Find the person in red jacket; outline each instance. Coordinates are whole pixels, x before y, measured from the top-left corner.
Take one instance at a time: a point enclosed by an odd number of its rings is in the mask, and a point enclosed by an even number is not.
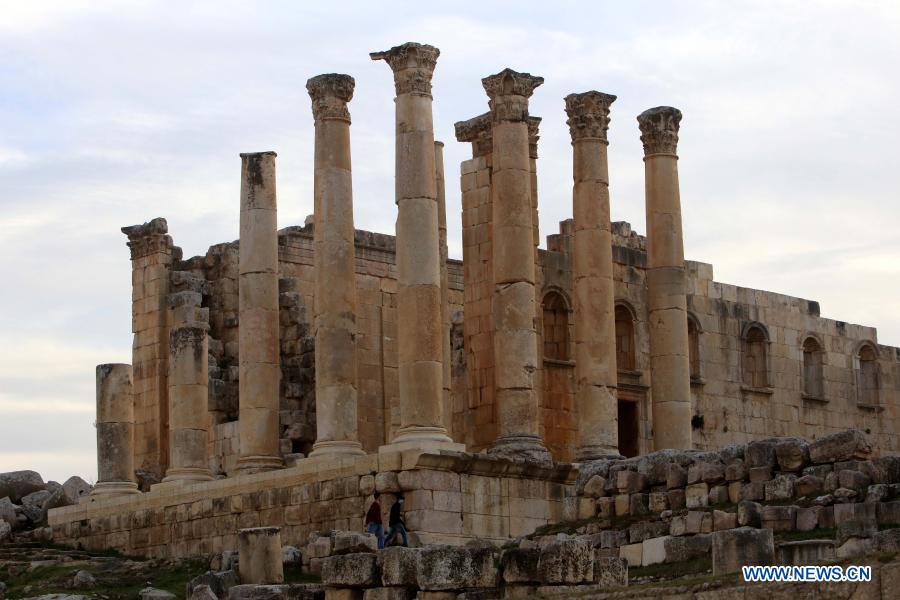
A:
[[[379,501],[380,493],[375,492],[373,501],[369,508],[365,518],[365,526],[368,533],[376,535],[378,542],[378,549],[384,549],[385,539],[382,517],[382,509]]]

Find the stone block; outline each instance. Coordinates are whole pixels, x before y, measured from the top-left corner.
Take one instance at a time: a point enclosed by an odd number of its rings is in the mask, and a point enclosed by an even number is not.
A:
[[[687,469],[676,463],[670,463],[667,467],[666,485],[669,490],[686,487],[687,483]]]
[[[824,490],[824,478],[809,474],[798,478],[794,483],[794,490],[797,497],[814,496],[821,494]]]
[[[319,536],[305,547],[305,554],[310,558],[324,558],[332,554],[332,537]]]
[[[856,490],[861,490],[868,487],[871,483],[871,478],[866,474],[860,471],[844,469],[837,472],[838,482],[839,487]]]
[[[765,500],[768,502],[775,502],[789,500],[794,497],[794,484],[796,476],[789,474],[780,474],[772,480],[765,483]]]
[[[765,499],[765,482],[751,482],[743,485],[740,496],[741,500],[746,501],[760,501]]]
[[[600,532],[600,547],[604,549],[616,549],[628,542],[627,536],[625,532],[620,530],[610,529],[612,530],[604,530]]]
[[[874,545],[873,541],[869,538],[851,537],[837,547],[836,552],[836,557],[840,560],[857,557],[864,556],[872,552]]]
[[[666,492],[670,510],[680,510],[684,508],[686,504],[685,497],[685,489],[673,489]]]
[[[377,538],[374,535],[351,531],[338,531],[331,532],[332,550],[332,555],[338,555],[368,552],[376,552],[378,548]]]
[[[455,590],[471,588],[495,587],[497,578],[497,570],[494,565],[497,551],[492,548],[464,548],[441,545],[433,545],[422,548],[419,555],[417,571],[418,587],[423,590],[438,591]]]
[[[833,506],[822,506],[818,516],[818,528],[831,529],[835,527]]]
[[[662,521],[644,521],[630,525],[628,529],[628,540],[632,543],[640,542],[652,538],[669,534],[669,524]]]
[[[812,506],[814,507],[798,508],[796,514],[796,531],[810,531],[817,528],[819,520],[819,514],[823,508],[818,506]]]
[[[628,581],[627,571],[628,567],[627,561],[617,557],[595,556],[594,563],[594,582],[603,587],[623,587],[627,585]]]
[[[629,567],[641,566],[642,562],[643,543],[637,543],[635,544],[631,544],[620,546],[619,551],[619,557],[625,560]]]
[[[377,552],[377,566],[380,573],[382,585],[387,586],[415,587],[417,583],[417,567],[420,550],[416,548],[410,548],[398,546],[392,546]]]
[[[729,493],[728,486],[724,485],[715,485],[709,490],[708,499],[708,504],[711,505],[727,504],[729,501]]]
[[[775,449],[778,440],[774,438],[755,440],[748,443],[745,449],[744,461],[748,468],[763,467],[774,467],[777,461]]]
[[[749,480],[751,483],[771,481],[773,474],[772,466],[762,466],[760,467],[754,467],[749,469],[748,476]]]
[[[658,513],[669,509],[668,495],[664,492],[651,492],[648,497],[648,508],[651,513]]]
[[[714,510],[712,515],[713,523],[713,531],[719,531],[727,529],[732,529],[737,527],[737,513]]]
[[[666,557],[665,562],[681,562],[698,558],[704,558],[709,556],[711,540],[711,534],[699,534],[697,535],[682,537],[670,537],[666,539],[665,546]]]
[[[632,494],[645,491],[648,486],[648,480],[646,476],[638,472],[623,470],[616,473],[616,485],[617,489],[620,494]]]
[[[877,512],[876,505],[864,503],[847,503],[845,504],[837,504],[833,506],[835,526],[839,526],[846,522],[852,521],[877,520]]]
[[[734,481],[729,483],[727,487],[728,501],[733,504],[740,502],[744,483],[740,481]]]
[[[720,463],[700,461],[690,466],[688,470],[688,484],[693,484],[701,482],[705,482],[709,484],[720,483],[725,481],[725,473],[724,466]]]
[[[559,541],[549,544],[541,549],[538,566],[538,570],[541,581],[550,584],[563,584],[572,585],[592,582],[594,577],[593,571],[594,551],[591,545],[581,539],[569,539]]]
[[[598,498],[606,495],[605,487],[606,485],[606,479],[598,475],[593,475],[587,482],[584,487],[584,495],[593,498]]]
[[[376,474],[375,477],[375,491],[382,493],[389,493],[394,494],[402,491],[397,473],[392,471],[384,471]]]
[[[871,454],[872,450],[863,432],[855,429],[850,429],[845,431],[824,436],[810,443],[809,447],[810,461],[817,464],[857,459],[867,459]]]
[[[734,572],[747,565],[773,565],[775,557],[773,532],[769,529],[758,529],[747,527],[740,528],[721,531],[712,534],[712,547],[713,575],[719,575]]]
[[[209,571],[190,580],[186,587],[186,595],[189,599],[197,588],[204,585],[218,598],[222,599],[227,597],[229,589],[240,584],[237,573],[233,570],[215,572]]]
[[[368,496],[372,494],[375,490],[375,476],[370,474],[361,476],[359,482],[359,491],[360,495],[364,496]]]
[[[595,505],[597,515],[603,518],[611,517],[615,515],[615,499],[610,497],[597,498]]]
[[[687,509],[708,506],[708,497],[709,491],[708,486],[705,482],[689,485],[685,489],[685,502]]]
[[[642,556],[641,566],[647,566],[665,562],[666,556],[665,545],[670,536],[652,538],[643,541]]]
[[[876,505],[876,515],[878,524],[882,526],[895,526],[900,525],[900,500],[897,501],[883,502]]]
[[[626,494],[619,494],[615,496],[615,516],[625,516],[630,514],[630,495]]]
[[[725,466],[725,480],[731,482],[742,482],[747,476],[747,470],[742,459],[741,461],[735,461]]]
[[[782,506],[774,505],[772,506],[763,506],[761,513],[761,527],[775,531],[794,531],[796,523],[796,506]]]
[[[505,550],[501,558],[501,568],[503,580],[506,584],[527,583],[537,583],[541,582],[538,566],[541,553],[541,549],[537,547],[527,548],[516,547]]]
[[[373,588],[365,590],[361,600],[414,600],[417,595],[415,591],[407,588],[399,587],[383,587],[379,588]]]
[[[776,443],[775,448],[776,458],[779,468],[783,471],[799,471],[809,462],[809,449],[806,441],[798,438],[781,438]]]
[[[877,552],[888,553],[896,553],[900,552],[900,527],[875,532],[872,537],[873,547]]]
[[[378,571],[376,555],[372,553],[366,552],[364,553],[348,554],[324,558],[322,564],[322,584],[333,587],[351,587],[360,588],[375,587],[381,584]]]
[[[648,494],[644,493],[634,493],[629,496],[629,514],[633,516],[645,515],[649,514],[648,502]]]

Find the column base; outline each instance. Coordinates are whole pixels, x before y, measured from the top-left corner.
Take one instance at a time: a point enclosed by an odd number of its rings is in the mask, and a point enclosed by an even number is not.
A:
[[[493,447],[488,450],[488,454],[493,457],[498,458],[538,463],[547,466],[553,466],[553,460],[551,454],[543,444],[539,436],[531,434],[511,434],[501,436],[496,439]]]
[[[114,496],[140,494],[137,483],[133,482],[97,482],[89,496]]]
[[[358,441],[353,441],[323,440],[314,443],[313,448],[308,457],[312,458],[324,456],[354,456],[365,455],[361,445]]]
[[[434,451],[447,450],[465,452],[465,445],[456,443],[448,436],[445,428],[436,426],[410,426],[399,429],[394,439],[388,444],[379,448],[379,453],[388,452],[398,452],[408,450]]]
[[[241,474],[249,473],[250,474],[284,468],[284,462],[281,457],[271,456],[252,455],[250,456],[243,456],[238,459],[236,467]]]
[[[187,467],[183,468],[171,468],[167,470],[166,475],[162,480],[162,484],[174,481],[195,482],[210,481],[214,479],[211,472],[208,468],[196,468]]]
[[[575,457],[575,461],[579,463],[602,459],[624,459],[624,456],[619,453],[617,448],[613,448],[598,445],[594,446],[587,446],[578,448]]]

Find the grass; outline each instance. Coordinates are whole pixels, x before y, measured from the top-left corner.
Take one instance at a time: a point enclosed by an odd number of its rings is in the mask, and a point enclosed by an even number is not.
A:
[[[680,577],[686,575],[694,575],[705,574],[712,569],[712,561],[711,557],[703,557],[680,562],[666,563],[662,563],[641,567],[629,567],[629,579],[644,578],[649,577],[655,579],[670,579]]]

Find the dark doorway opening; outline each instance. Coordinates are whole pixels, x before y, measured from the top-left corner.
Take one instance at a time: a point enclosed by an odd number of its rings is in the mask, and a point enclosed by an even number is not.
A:
[[[619,399],[618,404],[618,430],[619,452],[626,457],[632,457],[639,455],[639,426],[638,403]]]

